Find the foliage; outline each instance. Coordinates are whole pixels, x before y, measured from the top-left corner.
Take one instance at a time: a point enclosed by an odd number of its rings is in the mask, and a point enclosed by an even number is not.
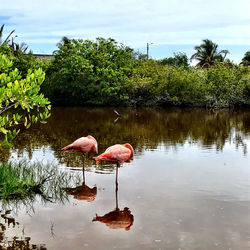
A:
[[[26,53],[26,52],[28,48],[27,44],[23,42],[20,44],[19,44],[15,42],[14,43],[14,38],[12,38],[12,40],[9,46],[14,56],[17,56],[17,53],[21,51],[21,52]]]
[[[218,45],[207,39],[199,46],[195,47],[197,51],[192,58],[200,61],[196,70],[194,67],[189,66],[188,57],[183,53],[177,53],[171,58],[167,58],[157,61],[152,59],[148,60],[141,54],[127,47],[118,44],[112,39],[107,39],[99,38],[95,41],[83,40],[76,40],[63,37],[55,53],[55,58],[48,67],[46,83],[41,90],[56,104],[79,106],[94,105],[147,106],[158,105],[162,106],[169,105],[199,106],[208,107],[232,107],[245,105],[249,105],[249,69],[232,64],[229,60],[225,59],[228,51],[218,51]]]
[[[3,36],[4,24],[3,24],[0,29],[0,45],[4,44],[8,45],[10,41],[10,39],[12,35],[15,31],[16,30],[12,30],[7,36],[4,40],[2,40]]]
[[[133,57],[134,57],[136,61],[144,61],[148,60],[147,55],[148,54],[144,54],[138,51],[134,51],[133,53]]]
[[[24,198],[29,195],[34,193],[40,189],[34,178],[34,177],[30,168],[21,168],[19,164],[15,166],[11,164],[3,163],[0,167],[0,199],[15,198]]]
[[[3,44],[1,45],[0,46],[0,54],[4,54],[7,55],[12,61],[14,58],[14,57],[11,51],[11,50],[7,44]]]
[[[204,99],[206,106],[213,107],[233,107],[246,105],[250,105],[250,71],[247,67],[242,67],[236,66],[238,67],[229,68],[225,65],[219,64],[214,67],[209,68],[206,72],[206,76],[205,91]]]
[[[11,162],[0,163],[0,200],[13,200],[33,199],[36,194],[38,194],[46,201],[51,201],[60,200],[63,202],[67,198],[62,188],[66,186],[75,185],[80,183],[80,177],[77,175],[73,175],[69,173],[60,171],[57,166],[51,165],[45,165],[38,163],[29,163],[25,161],[22,161],[17,163]]]
[[[242,60],[241,65],[248,66],[250,66],[250,51],[247,51],[244,56]]]
[[[46,59],[42,60],[40,60],[36,59],[32,53],[32,52],[27,53],[27,54],[20,50],[19,49],[16,53],[16,56],[12,59],[13,65],[13,69],[17,68],[19,72],[22,77],[26,77],[28,70],[37,70],[40,68],[44,71],[46,71],[49,64],[49,63]]]
[[[126,104],[128,100],[128,96],[127,92],[130,87],[129,77],[135,62],[132,49],[116,42],[115,40],[111,39],[98,38],[94,41],[78,39],[79,40],[65,38],[58,45],[58,49],[55,53],[55,57],[48,69],[46,76],[46,81],[43,90],[53,103],[64,105],[122,105]]]
[[[65,37],[57,44],[58,48],[54,53],[55,58],[50,61],[41,61],[36,59],[31,52],[26,53],[28,47],[24,43],[18,44],[14,42],[15,37],[11,37],[14,31],[12,31],[7,37],[0,47],[0,53],[7,55],[12,64],[6,68],[8,74],[18,68],[18,77],[24,79],[31,74],[30,69],[42,75],[40,68],[47,72],[45,82],[41,87],[41,91],[51,100],[53,104],[67,106],[119,106],[132,106],[173,105],[215,107],[231,107],[249,105],[250,90],[249,69],[245,66],[249,65],[249,50],[245,55],[241,62],[242,67],[233,64],[226,56],[230,52],[226,50],[218,51],[218,45],[207,39],[203,40],[202,44],[195,47],[196,53],[190,58],[198,60],[197,68],[191,67],[185,53],[174,53],[174,56],[160,60],[148,60],[146,56],[122,44],[118,44],[114,39],[98,38],[94,41],[78,39],[71,39]],[[3,25],[0,30],[0,37],[3,37]],[[20,79],[14,79],[12,83]],[[5,109],[4,103],[1,109]]]
[[[6,55],[0,54],[0,133],[6,137],[0,144],[0,146],[5,146],[9,147],[11,146],[10,142],[14,139],[19,132],[20,124],[27,128],[34,122],[40,121],[43,122],[50,116],[49,111],[50,107],[48,99],[43,97],[45,96],[39,93],[40,89],[40,86],[44,80],[45,76],[41,69],[33,70],[28,70],[26,77],[22,79],[18,69],[12,69],[12,63]]]
[[[15,31],[15,30],[11,31],[9,35],[2,41],[4,25],[2,25],[0,29],[0,54],[4,54],[8,56],[9,58],[13,63],[11,68],[13,69],[18,68],[19,72],[22,77],[25,77],[29,69],[35,70],[36,69],[43,68],[41,69],[46,70],[48,66],[48,61],[44,60],[40,60],[36,59],[31,51],[27,52],[28,48],[27,44],[23,42],[19,44],[19,43],[15,42],[15,38],[18,36],[12,36]]]
[[[163,65],[170,65],[180,67],[186,67],[186,69],[189,65],[189,60],[186,54],[184,53],[178,52],[180,53],[174,53],[174,57],[165,58],[158,61]]]
[[[248,67],[230,67],[225,63],[216,64],[212,67],[205,69],[195,69],[191,67],[186,68],[182,67],[163,66],[162,64],[152,60],[148,60],[140,63],[134,70],[131,78],[130,101],[132,105],[141,106],[164,105],[176,105],[214,107],[232,107],[246,105],[250,105],[250,71]]]
[[[131,78],[132,84],[131,93],[130,97],[133,104],[137,106],[168,105],[202,105],[201,98],[202,92],[202,88],[201,84],[204,80],[203,76],[196,71],[192,68],[177,67],[167,66],[169,65],[163,66],[162,64],[152,60],[148,60],[150,61],[143,62],[135,69]]]
[[[192,55],[191,60],[195,59],[199,61],[198,62],[196,66],[201,67],[208,67],[214,65],[215,62],[222,62],[224,61],[226,56],[229,52],[230,51],[224,50],[218,51],[218,45],[210,40],[209,39],[205,39],[201,45],[197,46],[195,46],[196,53]]]
[[[35,70],[41,68],[42,68],[45,72],[48,67],[49,63],[47,60],[40,60],[36,59],[32,53],[33,52],[26,53],[20,49],[18,49],[13,52],[11,48],[8,45],[4,44],[0,46],[0,54],[3,54],[7,56],[12,61],[12,65],[8,68],[15,70],[15,68],[18,68],[18,70],[21,76],[24,77],[27,75],[29,69]]]
[[[157,62],[153,60],[147,60],[145,61],[141,61],[138,66],[134,68],[132,75],[130,79],[131,83],[131,87],[129,91],[130,103],[134,106],[149,106],[157,104],[157,99],[159,98],[158,93],[159,85],[165,82],[165,78],[167,73],[163,66]]]

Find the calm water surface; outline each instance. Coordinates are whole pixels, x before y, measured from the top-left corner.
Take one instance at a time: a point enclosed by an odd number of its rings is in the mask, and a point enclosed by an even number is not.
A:
[[[0,236],[2,242],[10,240],[15,236],[25,244],[34,244],[34,248],[63,249],[250,249],[250,111],[212,111],[187,109],[119,109],[122,117],[118,120],[112,109],[100,108],[96,109],[78,108],[54,108],[51,117],[46,125],[37,125],[20,135],[15,142],[14,148],[1,155],[2,160],[26,158],[30,161],[54,162],[61,170],[81,174],[83,159],[77,152],[60,152],[61,148],[79,137],[91,134],[98,140],[100,153],[112,144],[130,142],[135,150],[135,158],[129,163],[125,163],[118,169],[112,164],[96,165],[91,158],[85,159],[85,183],[80,182],[75,186],[68,187],[64,192],[68,199],[54,202],[43,202],[38,198],[33,204],[8,204],[1,213]],[[8,206],[12,211],[6,212]]]

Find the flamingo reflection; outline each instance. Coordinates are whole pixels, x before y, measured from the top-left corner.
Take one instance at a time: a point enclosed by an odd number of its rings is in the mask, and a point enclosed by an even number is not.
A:
[[[119,165],[117,162],[116,173],[116,187],[115,191],[116,199],[116,206],[114,210],[108,213],[103,216],[98,216],[96,213],[96,217],[91,221],[98,221],[103,223],[108,227],[112,229],[124,229],[127,231],[129,231],[132,225],[133,225],[134,217],[129,209],[130,208],[125,207],[123,210],[119,209],[118,204],[118,169]]]
[[[83,177],[83,181],[81,186],[77,186],[73,188],[64,188],[64,189],[68,195],[73,195],[74,199],[80,200],[84,200],[88,202],[91,202],[95,200],[97,193],[97,188],[96,186],[92,188],[88,187],[85,183],[85,178],[84,161],[83,163],[83,171],[82,169]]]

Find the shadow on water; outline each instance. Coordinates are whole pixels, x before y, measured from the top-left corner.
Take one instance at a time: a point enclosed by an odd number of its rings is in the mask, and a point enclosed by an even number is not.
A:
[[[98,216],[96,213],[96,217],[91,221],[98,221],[105,224],[108,227],[112,229],[124,229],[127,231],[129,231],[132,225],[133,225],[134,217],[128,207],[125,207],[123,210],[119,209],[118,202],[118,171],[119,167],[117,163],[116,170],[116,178],[115,182],[116,186],[115,191],[115,195],[116,205],[114,210],[108,213],[103,216]]]
[[[11,215],[11,210],[8,210],[4,211],[0,211],[0,216],[1,214],[0,221],[0,249],[25,249],[27,250],[32,249],[43,250],[47,249],[45,244],[35,244],[31,243],[31,238],[24,235],[24,231],[23,229],[22,232],[19,232],[20,236],[16,236],[18,231],[21,231],[20,228],[20,224]],[[9,231],[13,231],[14,229],[16,232],[15,236],[11,237],[9,237],[5,234]]]

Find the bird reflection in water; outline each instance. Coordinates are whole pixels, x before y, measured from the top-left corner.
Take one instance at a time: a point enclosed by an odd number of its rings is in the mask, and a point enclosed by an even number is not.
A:
[[[97,188],[96,186],[92,188],[88,187],[85,183],[85,174],[84,163],[83,161],[83,166],[82,170],[83,176],[83,181],[81,186],[77,186],[73,188],[64,188],[65,192],[69,195],[73,195],[74,199],[80,200],[84,200],[88,202],[91,202],[95,200],[97,193]]]
[[[125,207],[123,210],[119,209],[118,204],[118,173],[119,163],[117,163],[116,172],[116,187],[115,191],[116,199],[116,208],[112,211],[108,213],[103,216],[98,216],[96,213],[96,217],[91,221],[98,221],[103,223],[108,227],[112,229],[124,229],[127,231],[129,231],[132,225],[133,225],[134,217],[129,209],[130,208]]]

